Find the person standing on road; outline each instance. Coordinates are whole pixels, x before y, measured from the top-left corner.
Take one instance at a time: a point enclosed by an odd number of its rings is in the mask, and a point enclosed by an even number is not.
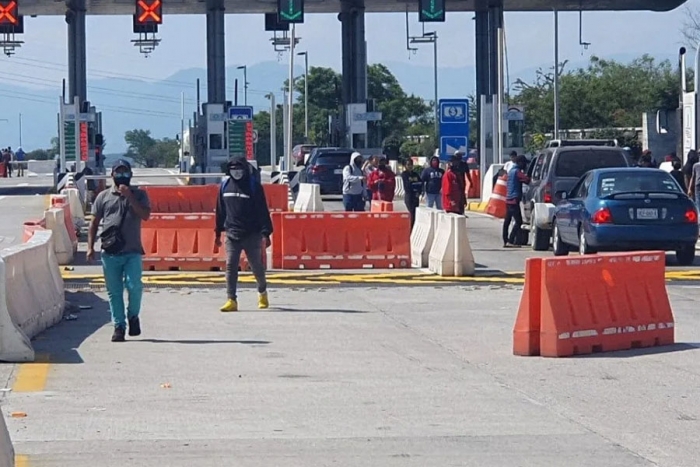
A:
[[[462,159],[456,154],[451,157],[447,171],[442,178],[442,203],[446,212],[463,215],[465,210],[464,197],[464,177],[459,168]]]
[[[468,187],[472,186],[473,182],[471,177],[469,165],[466,161],[466,155],[464,151],[459,150],[455,152],[455,156],[459,157],[460,161],[459,163],[458,170],[462,175],[460,179],[462,186],[462,200],[461,202],[466,209],[467,199],[467,195]]]
[[[226,248],[227,254],[226,277],[228,300],[219,310],[223,312],[238,312],[237,290],[238,274],[241,253],[245,252],[258,286],[258,307],[263,310],[269,307],[265,267],[262,256],[264,252],[262,245],[264,240],[266,249],[271,245],[270,236],[273,231],[272,223],[264,191],[256,170],[243,156],[234,156],[228,165],[228,177],[221,185],[216,207],[215,244],[221,248],[221,233],[226,232]]]
[[[142,278],[142,257],[144,253],[141,238],[141,222],[149,219],[151,211],[149,199],[146,192],[136,187],[131,187],[132,170],[128,161],[120,159],[116,161],[112,168],[113,188],[100,193],[96,198],[92,207],[93,218],[89,226],[87,258],[91,262],[94,258],[94,246],[100,221],[104,221],[101,236],[101,261],[110,304],[110,309],[115,329],[112,338],[112,342],[125,342],[126,325],[128,320],[129,336],[137,336],[141,335],[140,313],[143,289]],[[129,301],[125,317],[124,289],[126,285]]]
[[[427,205],[430,208],[436,208],[440,210],[443,208],[441,195],[442,181],[445,171],[440,166],[440,158],[434,155],[430,160],[430,166],[424,169],[421,175],[421,179],[425,186]]]
[[[507,208],[506,215],[504,219],[502,235],[504,249],[510,244],[516,246],[521,236],[521,226],[523,222],[520,207],[523,195],[523,189],[522,184],[530,184],[530,178],[523,172],[527,166],[527,159],[522,154],[516,158],[515,165],[508,174],[507,185],[507,194],[505,203]],[[509,233],[511,221],[515,223],[512,232]]]
[[[693,168],[694,164],[700,161],[697,152],[692,149],[687,152],[686,162],[683,167],[682,170],[684,177],[686,185],[690,189],[690,183],[693,173]]]
[[[20,178],[24,176],[24,169],[25,153],[21,147],[19,147],[15,153],[15,160],[18,162],[17,167],[17,174]]]
[[[365,211],[365,203],[366,177],[362,167],[364,159],[361,154],[357,152],[353,152],[350,158],[350,162],[343,170],[343,185],[342,187],[343,201],[345,211]]]
[[[687,192],[687,188],[685,182],[683,174],[681,171],[682,165],[680,160],[677,158],[672,161],[672,165],[673,169],[670,174],[677,182],[685,194]]]
[[[420,198],[423,191],[423,184],[419,175],[414,169],[413,160],[409,158],[405,161],[404,170],[401,175],[404,187],[404,198],[405,204],[411,216],[411,228],[414,228],[416,209],[420,203]]]
[[[378,201],[393,202],[395,191],[396,182],[394,173],[387,164],[387,160],[385,156],[380,156],[377,168],[368,176],[368,186],[372,193],[372,200]]]

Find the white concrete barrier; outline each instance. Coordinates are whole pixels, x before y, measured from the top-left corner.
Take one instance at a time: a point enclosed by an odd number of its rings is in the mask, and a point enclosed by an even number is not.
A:
[[[73,243],[70,235],[67,229],[66,224],[64,210],[61,208],[51,208],[45,212],[44,218],[46,225],[46,229],[53,233],[53,239],[54,251],[59,265],[69,265],[73,260],[75,251],[73,247]]]
[[[65,195],[68,197],[68,201],[73,219],[75,225],[80,226],[78,227],[85,225],[85,220],[84,205],[83,205],[79,190],[76,188],[64,188],[60,193]]]
[[[475,274],[475,263],[467,233],[467,218],[456,214],[438,213],[435,237],[429,255],[429,270],[441,276],[470,276]]]
[[[324,208],[320,192],[320,185],[309,183],[299,183],[299,189],[293,210],[295,212],[323,212]]]
[[[400,198],[404,196],[405,194],[405,189],[403,181],[403,178],[400,176],[396,176],[395,181],[396,181],[395,190],[395,198]]]
[[[42,161],[32,160],[27,161],[27,171],[32,172],[38,175],[41,174],[53,174],[56,167],[55,161],[51,160]]]
[[[64,210],[64,214],[66,229],[72,244],[73,253],[77,252],[78,238],[77,228],[73,220],[69,202],[67,195],[59,194],[52,194],[50,197],[50,208],[61,208]]]
[[[48,230],[36,231],[28,242],[10,247],[0,251],[0,361],[15,362],[31,362],[35,357],[30,339],[60,321],[65,307],[64,287],[53,245],[53,233]]]
[[[13,446],[4,419],[2,412],[0,410],[0,467],[15,467],[15,455]]]
[[[414,226],[411,233],[411,257],[412,267],[423,268],[428,266],[430,250],[433,244],[437,217],[440,211],[433,208],[419,206],[416,209],[416,214]]]

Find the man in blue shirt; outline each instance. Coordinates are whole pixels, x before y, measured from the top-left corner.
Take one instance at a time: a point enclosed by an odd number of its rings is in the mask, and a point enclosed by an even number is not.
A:
[[[526,175],[524,171],[527,166],[527,160],[525,156],[520,155],[515,158],[515,163],[508,173],[507,186],[507,194],[505,203],[507,208],[506,215],[504,219],[502,235],[504,248],[510,245],[516,246],[521,234],[522,216],[520,208],[520,203],[523,196],[523,184],[530,184],[530,178]],[[509,236],[510,224],[514,219],[515,225]]]

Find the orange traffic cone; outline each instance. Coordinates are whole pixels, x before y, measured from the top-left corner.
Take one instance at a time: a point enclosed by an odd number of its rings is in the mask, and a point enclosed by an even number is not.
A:
[[[505,203],[507,194],[507,183],[508,175],[505,174],[498,178],[498,179],[487,204],[486,213],[497,218],[505,219],[507,208]]]

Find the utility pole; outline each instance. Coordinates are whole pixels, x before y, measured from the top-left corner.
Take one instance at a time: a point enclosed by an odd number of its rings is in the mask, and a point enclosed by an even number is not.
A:
[[[288,95],[288,107],[287,144],[285,156],[286,164],[286,171],[290,171],[292,166],[293,124],[293,116],[294,74],[294,66],[295,44],[296,40],[295,33],[295,24],[292,22],[291,29],[290,52],[289,66]]]
[[[305,130],[304,134],[305,138],[305,142],[308,142],[309,129],[308,110],[309,95],[308,92],[308,51],[298,53],[299,56],[304,56],[305,61],[304,88],[304,101],[305,125]]]
[[[248,106],[247,105],[247,96],[248,84],[249,84],[247,80],[247,65],[241,65],[243,66],[238,66],[237,69],[241,69],[243,70],[244,80],[244,105]]]
[[[558,12],[555,8],[554,13],[554,85],[553,89],[554,95],[554,132],[553,139],[559,139],[559,134],[560,130],[559,125],[559,72],[559,57],[558,16]]]
[[[276,151],[277,147],[276,128],[277,130],[276,121],[276,105],[274,93],[269,93],[266,97],[270,99],[270,153],[272,169],[273,171],[277,170],[276,168],[277,164],[277,160]]]

